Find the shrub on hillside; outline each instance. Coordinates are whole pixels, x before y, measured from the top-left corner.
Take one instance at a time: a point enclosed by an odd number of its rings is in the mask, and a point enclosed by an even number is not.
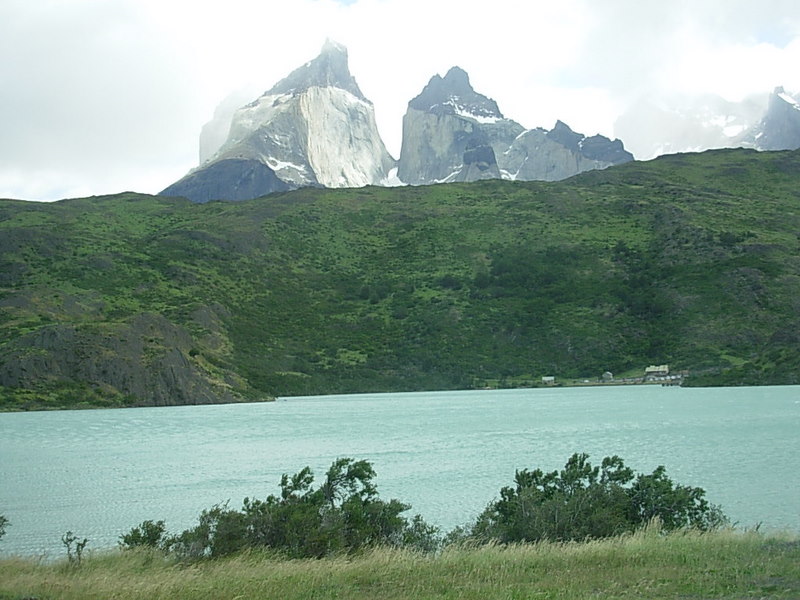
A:
[[[666,475],[664,467],[660,466],[650,475],[636,474],[617,456],[603,458],[601,466],[591,466],[587,454],[575,453],[567,462],[563,470],[546,473],[539,469],[516,471],[515,486],[501,488],[500,499],[490,503],[467,533],[467,537],[480,540],[497,540],[504,543],[544,540],[560,541],[605,538],[634,530],[657,518],[666,531],[686,527],[708,530],[723,525],[727,520],[719,508],[707,503],[704,489],[674,484]]]

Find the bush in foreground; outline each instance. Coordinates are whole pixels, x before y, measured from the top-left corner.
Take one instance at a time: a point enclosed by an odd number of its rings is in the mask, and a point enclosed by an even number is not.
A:
[[[270,549],[292,558],[316,558],[381,546],[436,552],[442,544],[438,529],[427,524],[418,514],[410,519],[403,516],[410,506],[394,499],[387,502],[378,497],[374,469],[368,461],[343,458],[332,463],[321,486],[314,488],[314,475],[308,466],[292,476],[282,475],[279,496],[271,495],[264,500],[245,498],[240,511],[219,504],[201,513],[196,526],[176,535],[167,535],[163,521],[145,521],[120,538],[120,545],[127,549],[141,546],[159,548],[182,558],[220,557],[251,549]],[[601,466],[591,466],[587,454],[573,454],[562,470],[545,473],[539,469],[517,471],[515,487],[505,487],[471,526],[450,533],[444,540],[447,544],[466,541],[510,543],[546,540],[563,541],[605,538],[636,530],[656,519],[665,531],[686,528],[709,530],[727,523],[720,509],[706,502],[704,489],[674,484],[660,465],[651,475],[636,474],[617,456],[603,458]]]
[[[344,552],[349,553],[371,547],[382,546],[407,547],[431,551],[439,545],[438,529],[430,526],[418,515],[410,520],[401,515],[411,507],[394,499],[388,501],[380,500],[374,481],[375,471],[368,461],[343,458],[335,461],[328,470],[324,482],[317,488],[313,487],[314,475],[308,466],[292,476],[282,475],[280,496],[271,495],[265,500],[244,498],[242,510],[231,509],[226,505],[218,505],[202,512],[196,526],[174,536],[165,535],[163,522],[146,521],[121,537],[121,546],[128,548],[139,546],[159,547],[184,558],[220,557],[248,549],[264,548],[278,551],[292,558],[316,558]]]
[[[653,520],[658,520],[665,531],[683,528],[693,528],[705,531],[725,524],[727,520],[719,508],[708,503],[703,488],[678,485],[667,477],[664,467],[660,466],[650,475],[636,474],[617,456],[605,457],[600,466],[591,466],[588,455],[575,453],[567,462],[563,470],[546,473],[539,469],[516,471],[515,486],[501,488],[500,499],[490,503],[465,536],[479,540],[495,540],[502,543],[546,540],[565,541],[605,538],[636,530]]]

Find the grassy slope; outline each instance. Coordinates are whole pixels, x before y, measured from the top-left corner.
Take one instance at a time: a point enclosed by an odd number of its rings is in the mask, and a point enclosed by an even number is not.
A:
[[[41,564],[20,559],[0,560],[0,600],[38,599],[89,600],[94,598],[187,600],[204,598],[359,599],[450,599],[539,598],[558,599],[609,598],[688,599],[797,598],[800,593],[800,547],[796,541],[730,532],[704,534],[678,533],[663,537],[647,531],[618,539],[561,545],[544,543],[506,548],[493,546],[469,550],[449,550],[434,559],[400,551],[378,550],[357,558],[287,561],[254,554],[184,566],[171,564],[148,554],[115,554],[92,556],[75,569],[66,564]]]
[[[737,150],[673,156],[586,174],[557,184],[495,181],[414,188],[296,191],[247,202],[192,205],[184,201],[127,194],[46,204],[0,201],[0,382],[16,369],[18,388],[4,388],[0,400],[8,405],[57,406],[93,395],[98,403],[147,403],[130,390],[103,380],[102,368],[79,376],[50,377],[59,359],[41,340],[48,328],[73,328],[91,356],[119,354],[132,337],[143,348],[129,360],[158,361],[173,343],[199,380],[243,398],[290,394],[461,388],[534,382],[544,375],[597,378],[605,369],[619,373],[658,363],[695,371],[695,381],[738,383],[797,383],[800,379],[800,252],[800,152],[760,153]],[[137,329],[135,316],[160,314],[176,332],[149,335]]]

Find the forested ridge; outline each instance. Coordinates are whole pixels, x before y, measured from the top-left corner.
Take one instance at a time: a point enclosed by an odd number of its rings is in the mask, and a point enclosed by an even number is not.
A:
[[[264,399],[282,395],[535,385],[545,376],[596,380],[603,372],[639,375],[648,364],[668,364],[697,384],[775,384],[800,382],[800,153],[721,150],[626,164],[556,183],[491,181],[404,188],[304,189],[237,203],[192,204],[185,200],[129,193],[48,203],[0,200],[0,408],[181,404]]]

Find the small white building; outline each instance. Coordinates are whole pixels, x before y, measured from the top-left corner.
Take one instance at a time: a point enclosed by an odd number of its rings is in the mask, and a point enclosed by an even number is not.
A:
[[[542,383],[545,385],[554,385],[555,383],[555,377],[553,376],[543,376],[542,379]]]

